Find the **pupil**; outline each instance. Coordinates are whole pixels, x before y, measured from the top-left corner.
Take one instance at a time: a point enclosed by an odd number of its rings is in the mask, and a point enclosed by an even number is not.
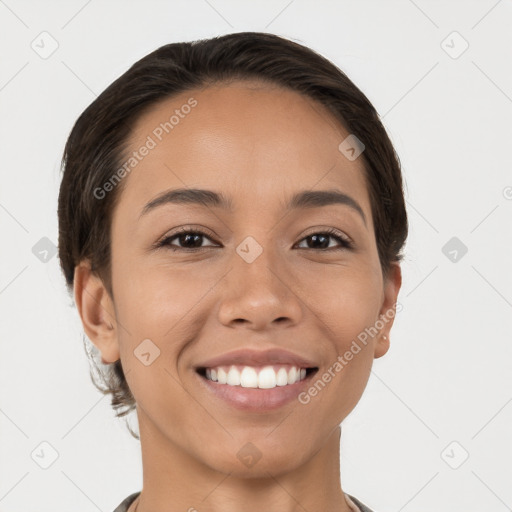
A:
[[[326,248],[328,247],[328,237],[325,236],[320,234],[321,235],[312,235],[311,238],[316,241],[320,240],[318,239],[323,239],[324,244],[321,244],[322,248]],[[325,243],[326,241],[327,243]]]
[[[203,235],[197,234],[184,234],[186,235],[182,235],[182,238],[180,242],[184,245],[189,245],[190,237],[195,238],[195,242],[200,242],[194,244],[193,247],[200,247],[201,245],[201,236]]]

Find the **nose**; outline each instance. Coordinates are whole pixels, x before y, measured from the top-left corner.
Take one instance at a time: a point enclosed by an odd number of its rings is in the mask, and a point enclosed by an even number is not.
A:
[[[221,297],[218,312],[219,321],[224,325],[230,327],[242,325],[251,330],[258,331],[278,327],[289,327],[298,324],[302,318],[304,305],[293,285],[293,280],[282,264],[278,263],[269,250],[265,249],[254,261],[249,263],[235,252],[232,261],[231,269],[225,277],[220,291]]]

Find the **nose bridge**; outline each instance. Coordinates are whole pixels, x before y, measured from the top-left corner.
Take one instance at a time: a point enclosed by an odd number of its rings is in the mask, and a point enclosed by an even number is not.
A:
[[[286,276],[285,267],[280,260],[280,256],[270,242],[270,237],[266,237],[265,245],[260,244],[255,237],[249,236],[237,245],[232,258],[231,267],[223,292],[219,312],[219,319],[225,325],[242,322],[248,324],[253,328],[259,329],[277,322],[283,323],[285,319],[290,323],[298,322],[302,313],[300,301],[293,292],[292,284]]]

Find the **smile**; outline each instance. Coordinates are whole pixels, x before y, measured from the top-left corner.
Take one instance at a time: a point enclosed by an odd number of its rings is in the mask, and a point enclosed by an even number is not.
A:
[[[284,386],[291,385],[305,379],[307,374],[315,370],[315,368],[302,368],[292,365],[267,365],[262,367],[232,365],[228,366],[221,366],[213,368],[207,368],[199,369],[199,371],[206,379],[230,386],[239,386],[247,388],[271,389],[279,386]]]
[[[247,412],[257,412],[261,413],[275,410],[297,399],[299,395],[309,384],[312,376],[318,371],[318,367],[310,368],[303,368],[292,365],[268,365],[262,367],[232,365],[209,368],[199,367],[195,372],[203,386],[206,390],[207,394],[234,408]]]

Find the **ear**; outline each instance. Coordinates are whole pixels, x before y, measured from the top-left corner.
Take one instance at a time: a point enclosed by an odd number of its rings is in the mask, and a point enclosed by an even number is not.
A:
[[[88,337],[101,353],[103,365],[116,362],[120,357],[117,335],[117,327],[113,302],[100,278],[91,270],[89,261],[84,261],[75,267],[74,276],[74,294],[75,302],[81,318],[84,330]]]
[[[399,291],[402,283],[401,268],[399,263],[392,262],[388,275],[384,283],[384,297],[382,306],[379,314],[379,318],[384,325],[376,337],[376,341],[374,353],[374,358],[382,357],[389,350],[390,342],[390,333],[396,314],[396,303]]]

